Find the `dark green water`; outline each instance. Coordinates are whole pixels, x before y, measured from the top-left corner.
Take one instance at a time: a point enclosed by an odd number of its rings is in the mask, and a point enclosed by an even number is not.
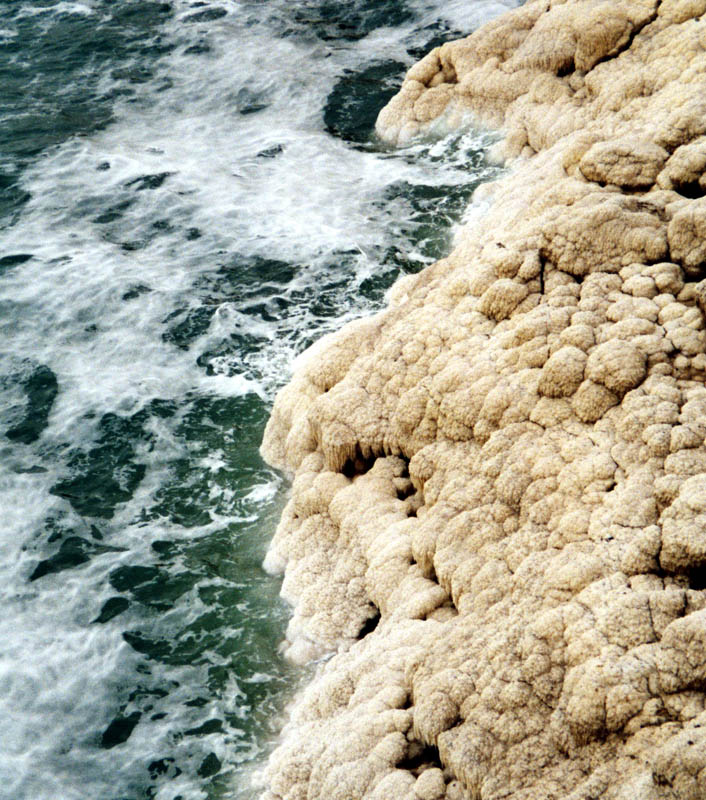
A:
[[[404,71],[426,47],[517,3],[356,0],[346,4],[307,0],[193,2],[6,0],[0,8],[0,503],[4,523],[0,532],[0,707],[0,796],[21,800],[168,800],[257,796],[249,780],[276,738],[288,698],[308,673],[287,664],[277,651],[289,618],[276,579],[260,567],[286,497],[286,484],[258,455],[259,444],[275,391],[287,380],[295,356],[324,333],[384,303],[384,293],[401,273],[418,270],[448,250],[451,234],[476,185],[496,173],[482,161],[488,136],[471,132],[389,153],[371,133],[377,112],[395,90]]]

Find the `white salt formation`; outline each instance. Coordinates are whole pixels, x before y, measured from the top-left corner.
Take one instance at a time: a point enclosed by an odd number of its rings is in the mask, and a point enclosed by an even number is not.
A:
[[[279,396],[265,436],[264,453],[272,463],[296,473],[293,491],[267,561],[286,570],[284,593],[296,605],[288,637],[290,655],[301,660],[335,652],[300,699],[269,767],[267,800],[500,800],[704,800],[706,793],[706,248],[706,0],[533,0],[463,40],[439,47],[410,70],[400,92],[380,114],[377,132],[392,143],[418,134],[443,113],[450,123],[470,115],[506,130],[505,156],[514,159],[512,174],[483,191],[493,199],[488,214],[463,231],[451,256],[396,284],[390,308],[322,340]]]

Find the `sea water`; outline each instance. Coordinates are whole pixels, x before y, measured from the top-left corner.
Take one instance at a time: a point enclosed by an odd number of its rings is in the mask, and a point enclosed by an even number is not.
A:
[[[295,356],[324,333],[383,306],[385,292],[399,274],[418,270],[449,250],[451,232],[476,184],[497,174],[483,159],[490,136],[472,130],[390,152],[372,134],[376,114],[399,85],[405,70],[431,46],[468,32],[520,0],[218,0],[211,2],[136,0],[3,0],[0,11],[0,797],[15,800],[178,800],[256,797],[249,776],[271,749],[291,694],[309,674],[286,663],[278,651],[288,616],[277,581],[260,567],[286,496],[286,481],[262,461],[257,450],[275,391],[287,380]]]

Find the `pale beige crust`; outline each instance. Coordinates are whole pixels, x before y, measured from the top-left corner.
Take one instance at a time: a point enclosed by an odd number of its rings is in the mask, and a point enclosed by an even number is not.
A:
[[[442,114],[448,125],[470,117],[504,128],[510,175],[483,191],[490,210],[462,231],[451,256],[396,284],[389,309],[319,342],[277,399],[262,449],[269,462],[295,473],[293,492],[267,558],[270,568],[285,570],[284,593],[295,606],[287,642],[291,657],[304,660],[333,653],[297,702],[267,772],[267,800],[501,800],[704,800],[706,794],[706,197],[706,0],[533,0],[463,40],[437,48],[410,71],[400,92],[380,114],[377,132],[393,143],[423,132]]]

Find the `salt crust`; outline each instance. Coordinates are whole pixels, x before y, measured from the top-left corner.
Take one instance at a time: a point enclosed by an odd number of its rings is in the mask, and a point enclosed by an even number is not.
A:
[[[378,134],[394,144],[423,132],[441,113],[503,127],[511,174],[483,192],[493,201],[486,216],[463,229],[451,256],[396,284],[388,310],[345,327],[321,343],[278,396],[262,449],[269,462],[295,473],[293,492],[267,558],[270,568],[286,568],[283,593],[295,606],[287,641],[290,657],[304,660],[333,653],[292,709],[291,719],[268,767],[266,800],[460,800],[466,798],[489,800],[704,800],[706,794],[706,329],[706,0],[534,0],[461,40],[438,47],[410,70],[400,92],[379,115]]]

